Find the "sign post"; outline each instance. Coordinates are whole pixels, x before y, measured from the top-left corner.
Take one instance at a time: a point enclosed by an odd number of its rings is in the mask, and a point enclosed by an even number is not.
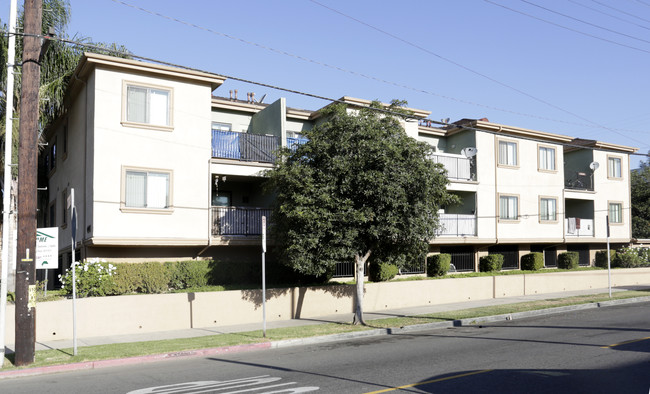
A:
[[[74,203],[74,189],[71,187],[68,198],[67,205],[70,209],[71,215],[71,219],[70,223],[71,227],[71,245],[72,267],[72,284],[73,306],[73,355],[77,356],[77,338],[76,315],[76,272],[75,268],[76,264],[75,249],[76,242],[77,220],[76,211]]]
[[[265,264],[266,242],[266,216],[262,216],[262,277],[262,295],[263,317],[263,337],[266,338],[266,296],[265,273]]]
[[[610,232],[609,215],[606,216],[607,236],[607,250],[608,272],[608,278],[609,298],[611,299],[612,295],[611,282],[611,265],[610,244]]]
[[[51,227],[49,228],[43,228],[37,229],[36,238],[36,269],[44,269],[46,281],[48,277],[48,269],[58,269],[58,227]],[[44,284],[44,295],[47,295],[47,283]]]

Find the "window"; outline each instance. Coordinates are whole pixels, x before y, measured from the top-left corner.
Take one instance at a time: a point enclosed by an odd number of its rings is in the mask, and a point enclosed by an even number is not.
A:
[[[67,226],[68,218],[70,214],[69,208],[67,203],[68,201],[68,188],[65,188],[62,192],[62,196],[61,200],[62,216],[61,226],[64,228]]]
[[[49,166],[49,170],[52,171],[56,169],[57,148],[56,139],[55,139],[51,146],[50,151],[49,159],[50,161]]]
[[[608,157],[608,178],[618,179],[622,178],[621,165],[621,158],[615,157]]]
[[[498,164],[504,166],[510,166],[514,167],[518,165],[517,149],[518,147],[516,142],[500,140],[498,143],[498,150],[499,148],[498,157]]]
[[[62,136],[63,140],[62,153],[63,160],[67,159],[68,147],[68,120],[66,119],[63,127]]]
[[[518,220],[518,196],[501,195],[499,198],[500,202],[499,209],[499,218],[502,220]]]
[[[171,205],[171,171],[154,171],[135,169],[124,169],[124,207],[128,208],[153,209],[168,209]]]
[[[555,148],[551,147],[539,146],[539,170],[548,171],[556,171],[556,152]]]
[[[540,221],[547,222],[553,222],[557,221],[557,199],[553,198],[541,197],[540,200]]]
[[[622,208],[622,203],[621,203],[615,202],[617,203],[609,203],[609,222],[611,223],[615,223],[619,224],[623,223]]]
[[[212,125],[212,130],[215,131],[228,131],[226,132],[232,131],[232,125],[227,123],[223,123],[213,122]]]
[[[157,126],[172,126],[170,107],[171,101],[172,91],[168,89],[156,87],[136,86],[137,85],[126,84],[126,106],[125,110],[126,114],[125,118],[126,122],[136,123]]]

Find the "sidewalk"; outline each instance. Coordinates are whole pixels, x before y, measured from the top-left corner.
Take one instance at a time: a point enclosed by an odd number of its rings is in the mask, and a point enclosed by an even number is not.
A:
[[[512,297],[496,298],[484,300],[406,308],[387,310],[379,312],[364,312],[365,321],[384,318],[412,316],[481,307],[518,303],[529,301],[570,297],[574,296],[607,293],[608,288],[568,292],[540,294]],[[262,329],[261,312],[259,324],[247,324],[208,328],[195,328],[181,330],[114,336],[77,338],[77,347],[111,344],[187,338],[215,335],[229,333],[253,331]],[[303,326],[336,322],[351,322],[353,318],[353,312],[308,319],[294,319],[279,321],[267,322],[267,329]],[[36,350],[73,348],[72,340],[36,342]],[[14,349],[13,344],[7,344],[7,353],[12,353]],[[613,288],[612,292],[629,290],[629,288],[623,288],[619,289]]]

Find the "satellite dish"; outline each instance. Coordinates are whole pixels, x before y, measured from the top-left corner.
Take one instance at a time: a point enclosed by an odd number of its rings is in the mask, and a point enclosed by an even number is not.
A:
[[[476,156],[477,152],[477,148],[473,147],[466,147],[468,148],[464,148],[461,150],[461,154],[468,158],[470,158]]]
[[[597,162],[591,162],[589,166],[592,171],[594,171],[598,169],[599,167],[599,163]]]

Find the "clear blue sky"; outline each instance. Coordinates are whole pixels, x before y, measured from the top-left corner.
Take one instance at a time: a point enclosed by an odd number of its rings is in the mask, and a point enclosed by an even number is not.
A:
[[[344,96],[381,100],[406,99],[411,107],[432,111],[431,119],[487,118],[492,122],[636,147],[644,154],[650,150],[650,0],[569,0],[563,1],[523,0],[403,0],[398,2],[382,0],[281,0],[215,1],[127,0],[123,2],[201,27],[193,27],[130,7],[116,0],[71,0],[72,20],[67,34],[85,36],[99,42],[114,42],[124,45],[135,54],[204,70],[333,98]],[[328,102],[229,80],[214,94],[228,97],[229,89],[238,89],[240,99],[253,90],[258,98],[267,93],[267,104],[284,95],[292,108],[318,109]],[[6,22],[10,2],[1,0],[0,18]],[[636,155],[632,160],[633,169],[644,158]]]

